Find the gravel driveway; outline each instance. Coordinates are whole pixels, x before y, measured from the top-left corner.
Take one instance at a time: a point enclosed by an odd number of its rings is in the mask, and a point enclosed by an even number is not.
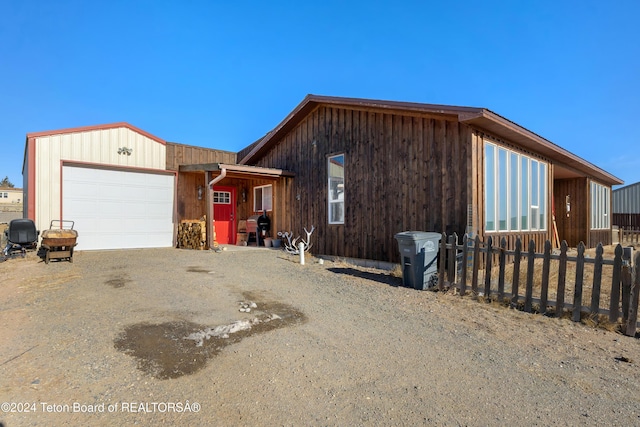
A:
[[[222,252],[159,249],[76,253],[73,262],[42,263],[34,254],[0,264],[0,424],[4,427],[43,425],[286,425],[470,425],[640,425],[640,342],[636,339],[562,320],[527,314],[446,294],[402,288],[399,280],[382,271],[326,261],[322,266],[311,257],[303,267],[279,250],[232,248]]]

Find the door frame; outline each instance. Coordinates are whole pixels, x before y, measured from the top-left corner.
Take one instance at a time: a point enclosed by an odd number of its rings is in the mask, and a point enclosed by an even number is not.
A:
[[[236,188],[229,186],[220,186],[217,185],[213,186],[211,196],[212,194],[211,206],[212,210],[213,222],[216,220],[215,215],[215,204],[213,200],[213,193],[217,191],[222,191],[231,193],[230,194],[231,216],[230,220],[231,224],[231,229],[228,244],[235,245],[236,243],[237,226],[236,219],[237,212],[236,201]],[[215,224],[212,224],[212,229],[215,230]]]

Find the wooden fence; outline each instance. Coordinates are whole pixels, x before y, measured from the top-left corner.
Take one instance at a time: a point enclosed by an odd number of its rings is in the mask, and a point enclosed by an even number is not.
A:
[[[612,223],[614,226],[625,227],[640,228],[640,214],[632,214],[612,213]]]
[[[586,316],[596,320],[601,316],[608,316],[608,322],[620,324],[623,334],[635,336],[637,324],[638,297],[640,292],[640,250],[634,256],[632,248],[623,248],[619,243],[615,248],[613,259],[604,259],[603,254],[604,250],[602,244],[597,245],[594,258],[585,256],[585,246],[581,241],[576,250],[569,250],[566,241],[562,242],[560,249],[552,252],[551,243],[546,240],[544,253],[535,253],[535,242],[530,241],[527,250],[523,251],[521,239],[517,239],[513,250],[506,249],[506,239],[502,239],[499,245],[495,247],[491,236],[483,243],[478,237],[470,240],[466,234],[459,244],[457,235],[447,236],[443,234],[440,243],[440,260],[437,285],[440,290],[456,288],[462,296],[470,292],[486,299],[507,302],[512,307],[522,309],[526,312],[534,312],[561,317],[567,310],[573,321],[578,322]],[[610,278],[610,283],[603,283],[603,277]],[[591,281],[585,280],[586,272],[591,277]],[[583,299],[591,303],[587,306],[583,305]],[[610,275],[602,273],[606,269]]]
[[[618,227],[618,236],[620,244],[625,244],[623,243],[632,244],[636,244],[640,243],[640,228],[636,227]]]

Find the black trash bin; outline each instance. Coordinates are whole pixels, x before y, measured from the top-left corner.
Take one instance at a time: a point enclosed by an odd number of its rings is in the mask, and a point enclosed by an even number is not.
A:
[[[423,290],[428,288],[432,278],[437,272],[437,259],[439,244],[441,237],[440,233],[416,231],[407,231],[396,234],[395,237],[398,242],[403,276],[403,285],[409,287],[416,289]]]

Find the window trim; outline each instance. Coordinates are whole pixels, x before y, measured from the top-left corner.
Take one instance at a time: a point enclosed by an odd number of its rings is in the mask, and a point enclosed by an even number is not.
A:
[[[611,217],[610,213],[611,203],[611,188],[594,181],[590,181],[590,230],[607,230],[611,228]]]
[[[484,139],[484,230],[488,233],[531,232],[548,232],[548,198],[549,180],[548,176],[549,164],[545,161]],[[513,200],[515,190],[517,201]],[[512,179],[515,175],[516,180]]]
[[[344,152],[327,156],[327,220],[329,225],[343,225],[345,222],[345,192],[346,188],[345,181],[345,162],[346,156]],[[331,173],[332,168],[331,165],[331,160],[339,157],[342,157],[342,189],[341,194],[334,199],[332,199],[332,185],[335,180],[341,178],[338,176],[332,176]],[[332,212],[332,208],[337,205],[342,205],[342,218],[337,220],[333,219]],[[337,188],[340,184],[336,184]]]
[[[271,212],[273,209],[273,184],[267,184],[265,185],[257,186],[253,188],[253,202],[254,212],[265,212],[263,211]],[[268,187],[271,189],[269,200],[268,208],[265,209],[265,204],[264,189]],[[257,191],[261,191],[261,198],[260,196],[261,204],[258,210],[257,203]]]
[[[229,191],[224,191],[214,190],[213,193],[213,203],[216,204],[231,204],[231,192]]]

